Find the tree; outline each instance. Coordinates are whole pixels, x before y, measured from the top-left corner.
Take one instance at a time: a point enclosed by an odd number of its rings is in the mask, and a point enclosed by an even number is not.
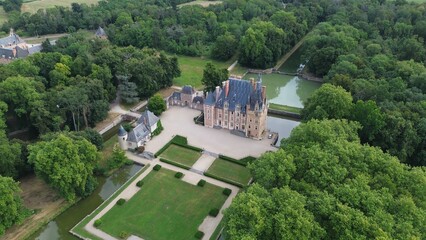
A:
[[[49,39],[47,37],[42,43],[42,48],[41,52],[53,52],[53,47]]]
[[[124,103],[126,103],[130,104],[138,102],[139,100],[137,89],[137,87],[135,83],[129,81],[129,77],[127,76],[120,75],[116,78],[121,82],[118,86],[118,90],[120,98]]]
[[[334,86],[330,84],[323,84],[319,89],[315,91],[305,104],[305,106],[302,112],[302,116],[303,120],[318,119],[327,119],[336,118],[334,119],[347,118],[350,114],[353,107],[352,98],[351,94],[339,86]]]
[[[33,145],[29,146],[29,159],[30,163],[34,164],[34,169],[37,175],[43,179],[49,184],[60,192],[62,196],[71,201],[75,200],[76,196],[84,197],[90,194],[94,189],[96,181],[92,174],[99,158],[96,147],[86,140],[80,137],[72,138],[60,133],[48,141],[43,140]]]
[[[218,37],[217,38],[214,45],[213,46],[211,52],[212,58],[220,60],[225,61],[229,59],[236,53],[237,49],[237,41],[234,36],[228,32]]]
[[[202,82],[205,87],[204,91],[208,92],[213,91],[215,90],[216,86],[221,86],[222,82],[227,80],[229,76],[229,72],[225,69],[220,69],[216,68],[211,62],[207,63],[204,69],[203,74]]]
[[[148,109],[158,116],[167,109],[166,103],[160,94],[156,94],[148,100]]]
[[[0,176],[0,236],[4,234],[5,230],[15,224],[20,223],[24,219],[25,215],[25,209],[22,203],[22,201],[19,195],[20,189],[17,182],[15,182],[12,178]]]
[[[103,148],[103,140],[102,136],[99,132],[94,129],[90,128],[86,128],[85,130],[78,132],[76,132],[77,135],[82,137],[84,138],[91,143],[96,146],[97,150],[102,150]]]
[[[4,0],[2,3],[3,7],[6,13],[7,12],[16,11],[20,12],[21,11],[21,7],[23,3],[23,0]]]
[[[354,106],[351,114],[350,115],[350,119],[361,123],[362,127],[359,132],[361,140],[364,142],[372,142],[376,136],[385,125],[384,119],[383,115],[380,110],[377,106],[375,102],[370,100],[365,102],[359,99]]]
[[[120,148],[118,144],[116,144],[113,149],[111,156],[109,157],[107,161],[108,163],[108,167],[109,169],[113,169],[121,167],[126,164],[132,163],[126,156],[124,151]]]

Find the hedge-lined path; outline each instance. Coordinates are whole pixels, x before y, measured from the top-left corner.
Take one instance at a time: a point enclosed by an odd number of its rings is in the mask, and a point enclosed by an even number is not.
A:
[[[109,204],[92,219],[84,228],[92,234],[106,240],[116,240],[116,238],[98,229],[93,226],[95,220],[100,218],[116,205],[117,200],[121,198],[129,199],[139,191],[139,187],[136,187],[136,182],[141,180],[151,172],[154,166],[158,164],[167,169],[177,172],[181,172],[186,175],[182,180],[187,182],[193,184],[201,179],[203,179],[212,184],[218,186],[231,189],[232,191],[231,195],[226,200],[221,209],[219,214],[215,218],[207,216],[199,227],[199,230],[205,233],[203,240],[208,240],[214,232],[216,228],[219,224],[223,217],[223,210],[228,208],[240,189],[237,187],[217,180],[209,177],[203,176],[199,174],[162,162],[157,158],[153,160],[148,160],[126,151],[126,156],[132,161],[143,164],[150,164],[150,166],[138,177],[121,193]]]

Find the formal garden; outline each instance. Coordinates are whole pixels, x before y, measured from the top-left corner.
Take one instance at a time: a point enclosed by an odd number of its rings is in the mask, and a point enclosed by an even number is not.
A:
[[[245,163],[241,162],[229,161],[226,157],[222,157],[217,158],[209,168],[205,174],[206,176],[215,177],[219,179],[241,187],[239,184],[243,186],[248,184],[252,176],[249,169],[247,168]]]
[[[217,214],[227,198],[223,188],[204,182],[198,186],[182,181],[176,172],[162,168],[157,165],[157,171],[152,171],[137,185],[142,188],[129,200],[118,200],[116,205],[99,220],[95,221],[95,226],[107,233],[118,238],[126,238],[131,235],[136,235],[145,239],[180,239],[184,240],[200,238],[203,234],[198,231],[198,227],[209,214]]]
[[[202,152],[180,146],[179,146],[175,144],[170,144],[164,152],[160,154],[160,157],[174,162],[182,164],[185,166],[190,167],[200,158]]]

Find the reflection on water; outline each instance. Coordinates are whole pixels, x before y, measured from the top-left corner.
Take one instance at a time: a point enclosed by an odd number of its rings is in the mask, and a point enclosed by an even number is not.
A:
[[[268,115],[267,118],[267,127],[270,131],[279,133],[279,138],[276,144],[276,146],[280,146],[280,143],[283,138],[286,138],[290,136],[292,130],[300,124],[300,122],[299,121],[291,120],[274,115]]]
[[[76,240],[78,239],[68,232],[73,227],[87,215],[89,214],[126,182],[130,178],[140,170],[143,166],[135,165],[126,166],[118,170],[113,174],[107,178],[103,177],[99,177],[98,180],[99,185],[94,192],[88,197],[80,201],[61,214],[28,239],[47,240]]]
[[[296,76],[291,76],[279,74],[268,74],[262,75],[262,79],[263,83],[266,87],[266,94],[268,99],[270,103],[274,103],[278,104],[291,106],[296,107],[303,108],[303,104],[312,94],[315,90],[321,86],[321,83],[305,80],[300,78]],[[256,74],[246,74],[243,79],[247,79],[253,78],[257,79],[258,75]]]

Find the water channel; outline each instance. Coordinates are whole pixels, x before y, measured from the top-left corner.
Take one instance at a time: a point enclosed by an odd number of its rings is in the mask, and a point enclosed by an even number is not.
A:
[[[57,217],[30,237],[29,239],[44,240],[55,240],[59,239],[64,240],[77,240],[78,238],[69,233],[70,229],[75,226],[78,222],[95,209],[125,183],[129,179],[143,167],[139,165],[132,165],[130,166],[126,166],[116,171],[110,177],[97,177],[99,184],[95,191],[88,197],[78,202]]]

